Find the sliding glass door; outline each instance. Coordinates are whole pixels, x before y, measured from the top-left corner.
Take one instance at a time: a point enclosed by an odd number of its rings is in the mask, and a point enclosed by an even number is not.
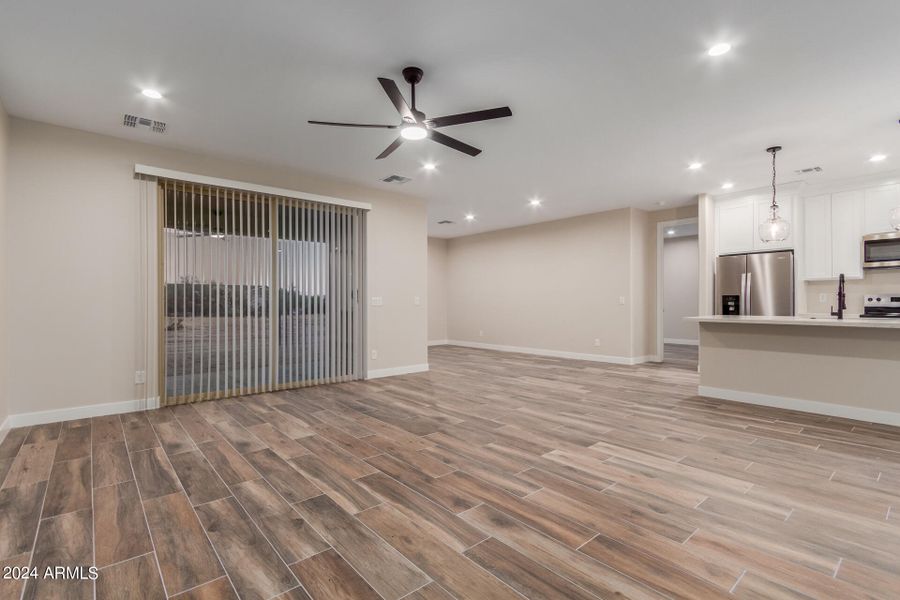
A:
[[[160,302],[163,310],[161,348],[163,404],[173,404],[362,378],[364,371],[364,317],[365,211],[361,209],[162,179],[159,184],[162,288]]]

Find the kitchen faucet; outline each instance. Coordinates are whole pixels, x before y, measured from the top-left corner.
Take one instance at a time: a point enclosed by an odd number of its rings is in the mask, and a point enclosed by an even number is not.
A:
[[[839,276],[839,282],[837,295],[838,303],[838,310],[834,311],[832,306],[831,316],[836,316],[839,320],[843,320],[843,313],[846,308],[845,280],[845,276],[842,272]]]

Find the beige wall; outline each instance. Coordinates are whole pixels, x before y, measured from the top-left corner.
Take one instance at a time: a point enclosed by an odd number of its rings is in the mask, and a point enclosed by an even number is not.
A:
[[[447,323],[447,266],[448,241],[440,238],[428,238],[428,295],[427,299],[428,319],[428,341],[433,342],[446,341],[448,338]]]
[[[0,100],[0,427],[2,427],[9,413],[8,406],[8,387],[7,366],[8,346],[6,300],[9,291],[9,287],[6,276],[7,244],[6,225],[6,192],[8,180],[7,162],[8,148],[8,133],[9,119]],[[4,433],[0,429],[0,440]]]
[[[368,223],[368,295],[383,297],[383,306],[369,307],[368,347],[378,351],[378,360],[369,360],[369,371],[427,363],[427,305],[415,305],[414,297],[427,297],[427,242],[425,205],[421,200],[275,168],[191,153],[12,118],[10,132],[7,247],[16,248],[16,257],[8,263],[8,288],[16,291],[8,297],[9,334],[8,387],[11,414],[129,400],[138,397],[133,379],[141,338],[136,307],[138,251],[138,186],[132,174],[137,163],[363,201],[373,204]]]
[[[634,209],[623,209],[454,239],[448,242],[448,339],[459,341],[625,358],[633,356],[632,326],[631,235]]]
[[[455,341],[580,354],[603,358],[642,360],[652,358],[656,352],[656,224],[661,221],[697,217],[696,206],[650,212],[634,209],[622,209],[454,239],[448,241],[447,266],[447,306],[448,338]]]
[[[875,293],[888,292],[900,294],[900,269],[879,270],[865,271],[865,276],[863,280],[847,280],[845,288],[847,299],[847,311],[852,315],[862,314],[863,306],[863,295]],[[836,297],[838,282],[833,281],[806,282],[807,302],[807,311],[811,313],[827,313],[837,304]],[[820,294],[826,294],[825,301],[820,301]]]
[[[664,338],[671,339],[698,341],[698,331],[696,322],[686,321],[685,317],[698,316],[698,276],[699,264],[697,235],[675,238],[665,239],[663,250],[664,280],[663,285],[664,303]]]

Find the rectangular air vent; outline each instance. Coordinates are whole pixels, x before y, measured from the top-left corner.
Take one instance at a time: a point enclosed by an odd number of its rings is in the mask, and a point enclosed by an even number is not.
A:
[[[123,120],[123,126],[134,128],[140,127],[148,129],[156,133],[165,133],[167,126],[165,122],[158,121],[125,113]]]
[[[818,173],[823,171],[822,167],[817,166],[816,167],[812,167],[798,170],[795,171],[796,174],[801,174]]]
[[[444,225],[450,224],[454,224],[454,221],[443,219],[445,220],[438,221],[437,224]]]
[[[382,179],[383,182],[399,184],[404,184],[410,181],[411,178],[398,175],[394,174]]]

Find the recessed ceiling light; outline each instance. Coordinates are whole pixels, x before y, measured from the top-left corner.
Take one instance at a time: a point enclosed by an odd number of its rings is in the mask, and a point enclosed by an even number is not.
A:
[[[529,200],[529,204],[533,207],[537,207],[541,206],[542,202],[540,198],[534,197]]]
[[[146,97],[153,99],[160,99],[164,96],[157,90],[148,88],[142,90],[141,93]]]
[[[422,167],[423,169],[428,171],[432,171],[436,169],[436,164],[432,162],[425,162]]]
[[[726,182],[721,185],[722,189],[731,189],[734,187],[734,183],[730,182]]]
[[[475,220],[475,215],[471,213],[467,213],[465,216],[465,220],[469,222],[471,222]]]
[[[707,52],[709,56],[720,56],[725,54],[731,50],[732,46],[727,43],[718,43],[709,48]]]
[[[420,125],[406,125],[401,130],[401,136],[407,140],[419,140],[423,139],[427,136],[427,132],[426,128]]]
[[[702,168],[703,167],[703,163],[697,162],[692,162],[688,167],[689,170],[698,170]]]
[[[677,232],[673,229],[670,229],[666,231],[667,235],[673,235]]]
[[[870,157],[869,161],[872,162],[880,162],[886,159],[887,157],[886,155],[882,154],[875,154]]]

